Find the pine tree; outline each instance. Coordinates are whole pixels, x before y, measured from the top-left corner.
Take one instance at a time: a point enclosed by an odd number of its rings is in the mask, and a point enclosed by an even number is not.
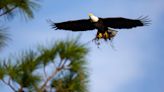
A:
[[[88,92],[87,86],[88,80],[87,63],[85,58],[86,54],[87,56],[88,50],[85,45],[81,44],[76,40],[67,40],[65,41],[60,41],[56,42],[50,46],[39,46],[37,50],[32,49],[24,51],[19,55],[12,57],[7,58],[9,59],[0,59],[0,81],[13,90],[13,92]],[[36,10],[39,6],[38,1],[36,0],[0,0],[0,20],[5,19],[12,19],[19,14],[24,15],[22,16],[26,19],[30,19],[34,18],[34,10]],[[8,40],[8,36],[4,28],[0,26],[0,50],[6,43],[7,38]]]
[[[88,92],[87,85],[88,81],[88,77],[86,57],[88,50],[85,45],[80,44],[77,40],[69,40],[65,41],[60,41],[56,42],[51,46],[46,47],[44,46],[39,46],[39,47],[36,51],[32,50],[28,50],[21,53],[22,54],[16,57],[18,58],[9,58],[5,60],[2,61],[0,65],[0,80],[8,86],[15,92],[26,92],[24,91],[33,92]],[[15,86],[17,84],[18,88]]]

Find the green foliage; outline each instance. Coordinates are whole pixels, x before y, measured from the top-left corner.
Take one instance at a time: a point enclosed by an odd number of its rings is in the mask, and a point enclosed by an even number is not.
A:
[[[39,50],[40,55],[37,59],[37,61],[42,61],[39,63],[41,63],[45,66],[50,63],[55,61],[53,60],[56,58],[58,51],[57,53],[58,47],[57,49],[56,44],[52,45],[54,46],[47,48],[49,47],[39,46],[38,50]]]
[[[0,60],[0,79],[2,80],[5,74],[5,70]]]
[[[63,72],[59,75],[63,76],[59,78],[60,77],[54,78],[54,79],[50,85],[56,89],[56,92],[88,92],[87,87],[88,79],[87,81],[88,74],[86,69],[87,69],[86,65],[87,65],[85,60],[85,56],[88,52],[88,49],[85,48],[85,45],[79,45],[78,41],[66,41],[64,42],[59,42],[59,45],[58,43],[57,47],[59,51],[59,55],[61,59],[66,60],[66,62],[69,62],[69,66],[66,67],[70,67],[66,70],[68,71],[61,71]],[[60,49],[61,48],[63,49]]]
[[[35,60],[37,55],[36,53],[31,50],[23,52],[21,56],[19,56],[21,57],[17,59],[17,65],[16,63],[17,67],[18,70],[17,75],[15,79],[15,81],[19,83],[20,85],[24,87],[28,87],[32,86],[37,85],[38,82],[42,80],[41,79],[39,75],[33,74],[34,71],[40,68],[39,65],[39,63]]]
[[[55,88],[56,90],[56,92],[88,92],[87,85],[88,87],[87,82],[88,84],[87,76],[87,72],[83,70],[79,69],[79,72],[75,72],[70,70],[68,74],[63,75],[63,77],[61,78],[56,78],[52,81],[51,86]]]
[[[52,46],[48,47],[44,46],[39,46],[39,47],[38,51],[29,50],[27,51],[22,52],[19,56],[12,58],[14,57],[12,57],[2,61],[4,62],[0,65],[0,79],[14,90],[16,90],[20,92],[25,88],[32,92],[49,92],[49,90],[56,90],[56,92],[87,92],[87,82],[88,82],[87,78],[88,76],[85,58],[88,52],[88,50],[85,45],[80,44],[77,40],[67,40],[65,41],[59,41],[55,42]],[[43,69],[49,68],[51,64],[56,65],[49,70],[53,72],[49,73],[50,74],[44,73]],[[18,89],[13,85],[10,82],[16,83],[19,87]],[[8,83],[6,82],[9,81]]]
[[[84,53],[85,55],[88,51],[85,47],[85,46],[81,44],[80,46],[79,43],[76,41],[66,41],[64,42],[59,42],[59,45],[58,43],[57,47],[59,51],[59,55],[62,56],[59,58],[63,59],[78,60],[82,58],[84,58]],[[60,49],[61,48],[63,49]]]
[[[27,18],[32,18],[34,17],[33,10],[36,10],[39,6],[38,1],[36,0],[0,0],[0,16],[6,16],[7,18],[11,18],[18,13],[23,14],[24,17]]]
[[[0,27],[0,49],[6,45],[6,41],[9,40],[7,33],[5,32],[6,28],[4,28]]]

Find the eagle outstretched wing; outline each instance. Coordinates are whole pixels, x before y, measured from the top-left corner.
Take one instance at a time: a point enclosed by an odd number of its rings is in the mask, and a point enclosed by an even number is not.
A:
[[[61,29],[59,30],[63,30],[78,31],[84,31],[91,30],[95,29],[95,28],[92,23],[91,23],[89,19],[83,19],[79,20],[69,21],[58,23],[52,23],[52,27],[56,29],[56,30]]]
[[[117,18],[102,18],[103,22],[105,26],[117,29],[119,29],[128,28],[126,29],[133,28],[139,26],[144,26],[149,24],[150,22],[151,21],[146,18],[148,17],[145,17],[141,18],[141,17],[137,19],[130,19],[119,17],[115,17]]]

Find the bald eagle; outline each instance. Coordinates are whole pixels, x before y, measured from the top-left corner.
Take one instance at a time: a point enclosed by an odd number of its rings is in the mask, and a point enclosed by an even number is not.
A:
[[[137,19],[130,19],[121,17],[105,18],[101,18],[96,16],[91,13],[89,15],[89,19],[72,20],[64,22],[58,23],[52,23],[52,27],[56,30],[67,30],[76,32],[77,31],[85,31],[97,29],[98,30],[95,38],[93,39],[96,40],[102,39],[106,40],[110,40],[116,36],[117,32],[117,31],[113,29],[128,29],[140,26],[144,26],[149,24],[150,20],[147,19],[147,17],[141,17]]]

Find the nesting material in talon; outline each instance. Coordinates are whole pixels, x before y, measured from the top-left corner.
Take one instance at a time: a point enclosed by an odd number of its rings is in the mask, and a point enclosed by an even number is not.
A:
[[[108,33],[109,37],[107,37],[111,39],[115,37],[118,31],[114,30],[108,30]]]

